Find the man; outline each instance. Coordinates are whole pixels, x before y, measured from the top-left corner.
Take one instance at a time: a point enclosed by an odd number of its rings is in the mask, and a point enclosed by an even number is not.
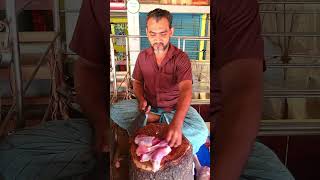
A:
[[[127,129],[140,111],[146,111],[147,117],[146,122],[153,122],[168,123],[168,130],[166,133],[165,138],[171,147],[176,147],[180,145],[182,140],[182,134],[189,140],[193,147],[194,154],[198,151],[201,145],[205,143],[208,136],[208,129],[204,121],[195,109],[190,106],[192,95],[192,79],[191,64],[187,54],[171,44],[170,39],[175,31],[172,25],[172,15],[168,11],[160,9],[155,9],[148,13],[146,21],[147,26],[146,31],[151,47],[142,51],[138,56],[133,73],[133,85],[134,93],[137,99],[122,101],[113,105],[110,113],[111,119],[121,127]]]
[[[294,179],[290,173],[273,152],[268,148],[260,143],[253,143],[257,134],[262,110],[263,58],[263,42],[260,33],[260,23],[257,0],[221,0],[219,1],[214,1],[211,11],[214,15],[214,19],[212,24],[215,36],[215,52],[216,56],[211,68],[212,73],[211,80],[212,84],[211,99],[211,105],[214,128],[213,140],[214,144],[213,150],[214,154],[213,177],[214,180],[235,180],[240,178],[242,180],[253,180],[257,179],[266,180],[292,180]]]
[[[17,179],[21,180],[28,179],[82,179],[91,173],[89,179],[108,179],[109,162],[107,162],[109,156],[105,153],[107,149],[107,131],[109,127],[108,114],[107,89],[107,80],[108,78],[106,70],[108,60],[107,55],[109,43],[106,38],[107,32],[107,1],[93,0],[83,0],[78,20],[70,47],[75,52],[79,55],[79,59],[75,63],[75,87],[77,91],[77,99],[87,119],[53,120],[37,126],[20,130],[0,141],[0,179]]]

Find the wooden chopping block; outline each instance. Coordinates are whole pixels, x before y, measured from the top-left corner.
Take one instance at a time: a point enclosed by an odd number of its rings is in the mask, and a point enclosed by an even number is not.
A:
[[[161,162],[161,166],[159,170],[155,172],[152,171],[152,165],[150,161],[146,162],[140,162],[139,158],[136,154],[136,150],[138,146],[134,143],[134,139],[131,140],[130,155],[131,157],[130,179],[135,180],[146,180],[150,179],[155,180],[194,180],[193,171],[193,160],[192,147],[189,141],[183,136],[182,143],[178,148],[172,148],[172,151],[168,155],[163,158]],[[161,123],[151,123],[146,126],[142,128],[137,131],[136,135],[145,134],[143,135],[154,136],[158,138],[164,139],[165,135],[168,125]]]

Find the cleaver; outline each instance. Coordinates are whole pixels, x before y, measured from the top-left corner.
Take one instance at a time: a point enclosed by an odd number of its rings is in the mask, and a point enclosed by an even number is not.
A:
[[[130,136],[134,136],[134,135],[138,129],[146,125],[147,119],[148,115],[147,117],[146,111],[141,111],[138,115],[129,126],[127,130],[129,135]]]

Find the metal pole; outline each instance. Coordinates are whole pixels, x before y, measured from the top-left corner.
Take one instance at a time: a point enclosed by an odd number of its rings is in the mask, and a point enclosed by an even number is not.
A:
[[[313,5],[320,4],[319,0],[318,2],[314,2],[308,1],[310,2],[306,1],[308,2],[304,1],[296,2],[291,1],[291,2],[286,1],[280,2],[274,2],[262,1],[257,2],[260,4],[291,4],[295,5],[296,3],[297,5],[301,4],[299,5],[304,4]]]
[[[260,124],[259,135],[259,136],[264,135],[319,135],[320,133],[320,123],[319,119],[302,119],[296,120],[286,119],[282,119],[280,120],[262,120]]]
[[[283,11],[284,9],[283,14],[283,16],[284,20],[283,18],[284,24],[284,51],[288,51],[288,48],[287,50],[288,46],[288,38],[286,36],[287,32],[286,31],[286,25],[287,27],[286,20],[286,4],[283,4]],[[288,54],[287,52],[286,54]]]
[[[282,64],[272,63],[268,63],[266,64],[267,68],[320,68],[320,64],[309,64],[311,63],[307,64],[286,64],[280,63]]]
[[[286,32],[288,33],[282,32],[273,32],[269,33],[263,33],[260,35],[264,36],[277,37],[279,36],[282,37],[287,37],[291,36],[296,37],[320,37],[320,33],[316,32],[305,32],[307,33],[299,32],[290,33]]]
[[[54,31],[58,33],[60,33],[60,22],[59,7],[59,0],[53,0],[53,8],[54,24]],[[59,43],[59,41],[56,42]]]
[[[290,57],[294,57],[309,58],[320,58],[320,56],[314,55],[310,54],[312,55],[304,54],[291,54],[287,55]],[[273,55],[267,55],[264,57],[269,57],[269,59],[274,59],[282,56],[280,55],[282,54],[275,54]]]
[[[113,97],[117,98],[117,86],[116,71],[115,58],[113,44],[112,38],[110,38],[110,51],[111,61],[111,65],[113,72],[112,71],[113,79],[113,84],[114,82],[113,86],[114,90],[113,88],[114,94],[113,92]]]
[[[270,90],[272,89],[268,89],[264,90],[264,97],[267,98],[281,98],[279,97],[286,98],[298,98],[315,97],[320,97],[320,90],[318,89],[294,89],[296,90],[290,89],[278,89]]]
[[[129,57],[130,59],[129,50],[129,38],[127,37],[125,37],[126,49],[126,72],[130,74],[131,70],[130,72],[130,67],[129,62],[130,64],[130,60]]]
[[[186,40],[184,38],[183,40],[183,46],[182,50],[185,51]]]
[[[25,126],[25,122],[23,118],[23,97],[22,80],[21,73],[20,58],[20,54],[19,41],[17,25],[16,14],[16,1],[14,0],[6,0],[6,15],[9,23],[10,31],[10,41],[12,46],[13,52],[13,57],[15,80],[15,92],[17,108],[17,113],[16,128],[22,128]]]
[[[296,92],[294,93],[299,92],[309,92],[318,93],[316,92],[320,93],[320,89],[266,89],[263,91],[268,92]]]
[[[313,14],[311,15],[316,14],[320,14],[320,11],[301,11],[303,10],[299,11],[291,11],[289,10],[285,12],[288,14]],[[262,10],[260,11],[259,12],[259,13],[264,14],[280,14],[284,12],[281,10]]]

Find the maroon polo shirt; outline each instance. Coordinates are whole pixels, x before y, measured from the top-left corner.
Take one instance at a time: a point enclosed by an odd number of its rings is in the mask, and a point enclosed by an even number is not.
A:
[[[213,5],[211,7],[211,11],[213,15],[213,23],[210,25],[213,33],[214,51],[213,62],[211,62],[211,77],[210,94],[211,104],[210,108],[211,116],[216,117],[223,106],[221,102],[221,94],[220,83],[217,78],[218,72],[223,66],[233,61],[246,58],[251,58],[257,60],[264,60],[264,51],[263,40],[261,36],[261,25],[257,0],[248,0],[244,1],[238,0],[224,0],[220,1],[213,1]],[[265,71],[265,63],[263,68]],[[252,110],[254,112],[254,106]]]
[[[109,49],[109,40],[107,30],[109,19],[107,16],[107,11],[106,10],[109,5],[109,1],[93,0],[83,0],[78,19],[76,26],[74,30],[73,36],[69,46],[72,51],[76,53],[83,58],[87,60],[87,64],[91,64],[95,65],[106,66],[108,61],[107,54],[110,50]]]
[[[188,55],[184,52],[171,44],[170,43],[168,51],[165,57],[159,66],[158,66],[154,52],[152,47],[146,49],[139,53],[135,66],[133,73],[133,78],[143,83],[144,93],[145,99],[150,103],[152,107],[161,108],[167,111],[174,110],[178,101],[179,93],[179,89],[178,85],[181,81],[186,80],[192,80],[192,75],[191,64]]]

